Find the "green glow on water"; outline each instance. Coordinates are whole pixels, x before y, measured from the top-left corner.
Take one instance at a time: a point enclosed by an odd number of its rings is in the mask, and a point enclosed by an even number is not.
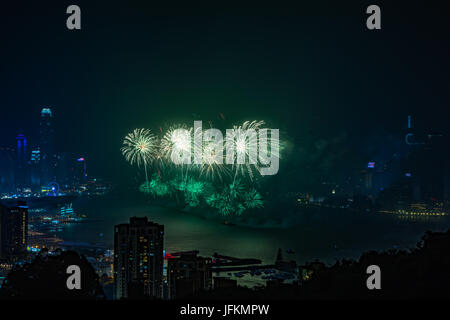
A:
[[[159,197],[168,195],[169,193],[169,189],[167,185],[163,182],[161,180],[157,174],[153,174],[151,182],[144,182],[140,187],[140,191],[155,196],[159,196]]]
[[[240,215],[249,209],[255,209],[264,207],[263,199],[260,193],[254,188],[248,189],[244,183],[238,179],[228,184],[224,184],[214,185],[210,182],[201,180],[191,176],[185,177],[181,175],[173,178],[167,182],[162,180],[158,174],[153,174],[150,182],[143,183],[140,187],[140,191],[155,197],[165,197],[167,196],[176,200],[183,199],[184,206],[195,207],[214,208],[221,216]]]
[[[233,127],[235,134],[226,136],[228,144],[245,156],[245,163],[239,164],[237,153],[233,156],[235,165],[229,168],[222,161],[217,160],[214,153],[215,150],[208,141],[199,146],[182,135],[175,129],[184,129],[191,135],[195,132],[183,124],[170,127],[164,135],[154,135],[149,129],[136,129],[125,137],[122,149],[122,153],[130,164],[145,167],[145,182],[140,185],[139,191],[155,198],[168,198],[174,201],[179,207],[197,207],[222,216],[241,215],[248,211],[264,208],[264,199],[255,186],[261,187],[260,183],[262,179],[259,174],[259,167],[256,159],[251,151],[260,145],[273,145],[273,141],[265,135],[259,135],[252,139],[250,133],[262,129],[265,123],[261,121],[253,120]],[[202,152],[203,158],[202,164],[174,165],[171,156],[175,148],[189,151],[194,147],[199,147]],[[152,171],[151,179],[148,179],[148,174]]]

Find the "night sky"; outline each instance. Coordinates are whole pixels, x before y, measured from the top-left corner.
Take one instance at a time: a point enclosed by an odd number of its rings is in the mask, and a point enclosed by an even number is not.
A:
[[[254,118],[265,120],[270,128],[281,128],[281,138],[289,141],[289,152],[284,163],[295,166],[298,179],[312,173],[306,167],[313,162],[320,176],[340,167],[355,166],[401,143],[408,113],[414,115],[417,122],[430,129],[447,132],[450,96],[449,84],[450,64],[449,13],[436,1],[361,1],[257,2],[245,5],[218,1],[196,4],[190,2],[154,4],[150,1],[94,1],[25,2],[21,1],[13,7],[2,5],[0,16],[1,56],[0,73],[0,146],[13,146],[20,128],[36,146],[40,111],[43,106],[50,106],[54,113],[58,150],[77,153],[89,159],[89,173],[116,182],[130,182],[135,171],[126,164],[120,153],[122,138],[135,127],[145,127],[156,131],[169,124],[183,121],[192,126],[194,120],[212,121],[221,130]],[[365,10],[369,4],[378,4],[382,11],[382,30],[367,31]],[[66,28],[66,7],[71,4],[80,5],[82,14],[82,31],[71,31]],[[288,170],[281,159],[280,172]]]

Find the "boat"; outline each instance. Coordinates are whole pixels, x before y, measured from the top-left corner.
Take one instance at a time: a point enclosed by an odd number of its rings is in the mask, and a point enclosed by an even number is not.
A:
[[[224,220],[223,223],[224,225],[231,226],[235,226],[237,225],[233,223],[226,220]]]

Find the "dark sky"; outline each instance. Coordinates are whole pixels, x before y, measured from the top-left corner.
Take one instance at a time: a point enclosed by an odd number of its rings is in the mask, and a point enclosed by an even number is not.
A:
[[[447,130],[449,101],[450,49],[448,13],[438,1],[330,1],[256,2],[246,4],[212,1],[203,3],[148,1],[85,1],[31,2],[20,1],[12,7],[2,5],[0,20],[1,51],[0,77],[0,146],[13,145],[15,136],[21,127],[35,145],[40,110],[44,105],[53,108],[58,139],[58,150],[78,153],[88,158],[90,173],[110,179],[125,181],[132,171],[125,165],[119,150],[123,136],[137,126],[157,130],[162,126],[180,121],[211,120],[222,128],[251,119],[263,119],[273,128],[281,128],[295,151],[302,149],[309,155],[322,142],[356,153],[368,143],[384,145],[388,136],[402,134],[408,114],[413,114],[419,123],[436,130]],[[382,30],[370,31],[365,27],[367,5],[376,3],[382,9]],[[80,5],[82,13],[82,31],[66,30],[66,7],[71,4]],[[223,112],[227,121],[221,122],[218,114]],[[345,161],[346,153],[336,161]]]

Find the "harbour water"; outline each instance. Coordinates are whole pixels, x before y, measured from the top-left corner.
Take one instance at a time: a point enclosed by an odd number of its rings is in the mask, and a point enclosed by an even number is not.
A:
[[[131,216],[147,216],[149,220],[165,226],[165,252],[187,251],[196,249],[200,251],[200,255],[210,256],[216,252],[226,255],[241,258],[256,258],[262,260],[263,264],[274,264],[278,248],[282,248],[285,260],[296,260],[299,264],[317,259],[330,264],[341,258],[358,258],[362,252],[373,250],[382,250],[394,248],[414,248],[426,230],[445,231],[450,227],[450,220],[448,216],[410,220],[400,216],[376,213],[366,213],[335,209],[324,209],[303,223],[283,228],[230,226],[219,223],[215,220],[206,219],[190,214],[149,204],[131,197],[122,197],[115,195],[108,195],[104,197],[91,199],[79,198],[72,203],[75,211],[86,215],[88,219],[84,222],[66,226],[57,236],[67,241],[99,243],[112,248],[114,240],[114,225],[128,222]]]

